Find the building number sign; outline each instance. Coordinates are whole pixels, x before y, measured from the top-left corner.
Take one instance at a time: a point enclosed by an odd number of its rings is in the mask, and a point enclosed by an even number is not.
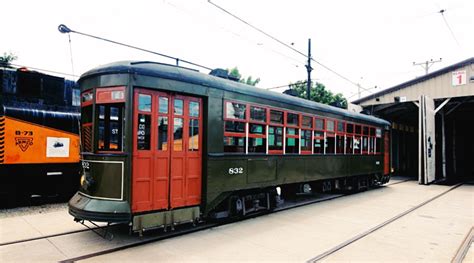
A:
[[[466,83],[466,70],[459,70],[461,71],[456,71],[452,72],[452,86],[456,86],[465,85]]]

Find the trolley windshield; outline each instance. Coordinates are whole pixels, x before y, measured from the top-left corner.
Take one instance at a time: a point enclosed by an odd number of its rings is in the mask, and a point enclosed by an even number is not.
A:
[[[82,93],[81,98],[81,143],[83,152],[118,152],[123,151],[123,142],[124,134],[123,132],[124,124],[125,88],[126,87],[101,87],[94,90],[89,90]]]

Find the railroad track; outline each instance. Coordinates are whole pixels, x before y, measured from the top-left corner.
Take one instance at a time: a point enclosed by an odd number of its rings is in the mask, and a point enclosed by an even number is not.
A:
[[[51,238],[56,237],[69,235],[78,233],[85,232],[101,229],[105,227],[95,227],[93,228],[76,230],[63,232],[49,235],[45,235],[36,237],[29,238],[18,240],[11,241],[2,243],[0,243],[0,247],[5,246],[34,241],[38,240]]]
[[[407,210],[402,212],[387,220],[378,225],[375,226],[366,231],[359,234],[343,242],[320,254],[312,258],[307,260],[308,263],[317,262],[331,255],[349,245],[361,239],[390,224],[398,220],[408,214],[430,203],[464,184],[462,182],[451,187],[445,191]]]
[[[268,212],[254,214],[243,218],[215,223],[207,223],[196,226],[192,228],[181,228],[178,226],[173,232],[163,232],[158,236],[148,238],[144,240],[140,240],[126,244],[111,248],[63,260],[59,263],[74,262],[112,253],[147,244],[192,233],[211,228],[241,221],[259,216],[263,214],[267,214]],[[271,213],[283,211],[294,208],[304,206],[347,196],[348,194],[329,194],[325,195],[320,195],[316,198],[312,199],[311,198],[295,203],[291,203],[282,207],[279,207],[273,210]],[[386,184],[382,187],[404,183],[413,180],[409,179],[402,180]],[[372,190],[378,189],[376,188]]]
[[[457,250],[456,253],[451,261],[453,263],[461,263],[465,257],[468,251],[472,245],[474,241],[474,227],[471,227],[470,231],[468,233],[463,241]]]

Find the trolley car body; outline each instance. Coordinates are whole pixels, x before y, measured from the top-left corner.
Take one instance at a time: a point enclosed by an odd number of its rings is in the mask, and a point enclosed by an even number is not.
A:
[[[203,219],[236,216],[263,209],[272,210],[280,194],[274,189],[279,186],[284,194],[305,183],[315,187],[322,184],[325,189],[351,186],[352,178],[364,178],[365,185],[382,184],[389,180],[389,162],[388,149],[389,123],[375,117],[353,113],[345,110],[245,85],[237,82],[176,66],[149,62],[118,62],[96,68],[83,74],[80,80],[82,107],[83,176],[80,191],[69,201],[69,212],[75,219],[130,224],[134,231],[167,226]]]

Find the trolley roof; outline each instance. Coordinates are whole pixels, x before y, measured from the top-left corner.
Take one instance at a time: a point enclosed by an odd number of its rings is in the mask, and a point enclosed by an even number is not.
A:
[[[343,116],[374,123],[381,125],[390,125],[390,123],[382,119],[372,116],[351,112],[347,110],[283,94],[258,88],[252,86],[237,82],[202,73],[191,69],[178,66],[148,61],[121,61],[99,66],[84,73],[79,80],[79,82],[85,79],[100,75],[117,74],[134,74],[176,80],[209,87],[226,91],[238,93],[245,95],[252,96],[285,103],[292,105]]]

